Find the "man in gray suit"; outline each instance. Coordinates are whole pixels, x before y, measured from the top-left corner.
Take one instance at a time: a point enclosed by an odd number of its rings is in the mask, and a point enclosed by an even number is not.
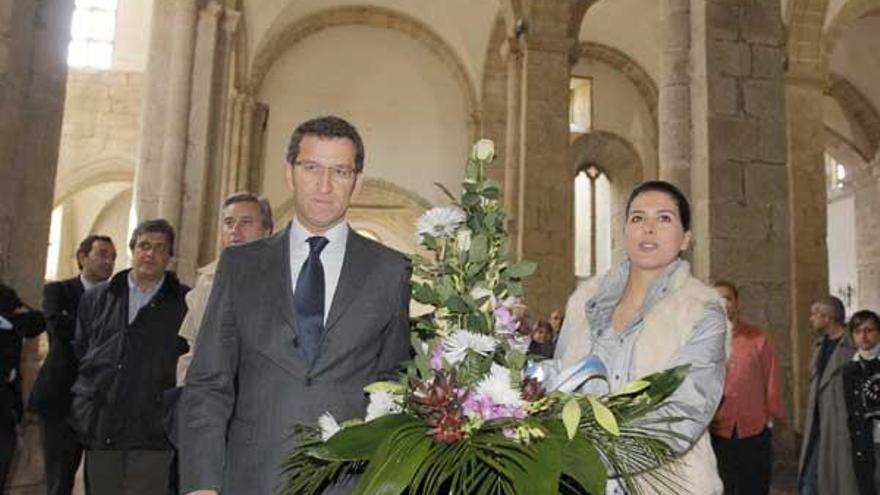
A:
[[[287,154],[287,181],[294,198],[295,216],[288,228],[269,238],[227,248],[223,252],[180,404],[178,433],[179,437],[181,494],[261,495],[275,493],[281,486],[281,463],[295,445],[294,425],[313,424],[327,411],[340,421],[365,415],[366,399],[363,387],[376,380],[394,378],[401,363],[408,358],[409,264],[402,255],[354,232],[344,219],[352,197],[361,185],[364,156],[362,140],[352,125],[338,117],[325,117],[302,123],[292,135]],[[344,492],[347,488],[336,486],[327,491]]]

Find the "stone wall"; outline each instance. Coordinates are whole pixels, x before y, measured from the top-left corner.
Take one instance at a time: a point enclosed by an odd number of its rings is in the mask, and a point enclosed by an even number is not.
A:
[[[130,205],[105,212],[108,203],[119,192],[119,188],[131,189],[139,140],[144,76],[142,72],[77,70],[71,70],[69,74],[56,181],[54,206],[63,206],[62,237],[66,240],[60,247],[57,274],[58,278],[68,277],[76,273],[75,252],[79,240],[92,233],[105,233],[94,231],[94,222],[98,216],[117,216],[127,226]],[[117,269],[127,266],[128,254],[126,248],[127,232],[113,232],[114,241],[118,248]],[[87,215],[77,207],[75,199],[81,195],[92,196],[92,203],[104,197],[93,214]],[[113,190],[109,198],[100,192],[108,188]]]
[[[741,1],[691,0],[690,7],[692,77],[690,81],[690,108],[692,119],[690,187],[694,211],[694,234],[693,263],[696,274],[706,280],[728,279],[739,285],[744,317],[767,330],[773,339],[785,388],[786,409],[792,412],[793,362],[791,340],[791,237],[789,190],[786,147],[783,28],[778,0]],[[789,423],[783,422],[778,450],[789,456],[795,448]]]

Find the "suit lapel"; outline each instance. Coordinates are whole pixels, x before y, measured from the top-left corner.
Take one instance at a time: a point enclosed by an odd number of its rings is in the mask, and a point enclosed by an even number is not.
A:
[[[333,299],[325,325],[325,333],[333,330],[341,317],[359,293],[370,270],[371,265],[365,240],[358,234],[350,228],[348,235],[343,263]]]
[[[288,228],[269,239],[268,255],[263,258],[260,274],[267,283],[267,297],[273,300],[275,307],[273,313],[269,319],[269,328],[262,329],[258,351],[278,366],[294,376],[302,376],[307,372],[308,364],[304,360],[296,343],[297,339],[290,265],[289,234],[290,228],[288,224]]]
[[[269,240],[270,246],[270,256],[264,258],[263,275],[270,285],[269,294],[275,295],[274,299],[280,313],[293,332],[295,328],[295,316],[293,310],[293,293],[291,276],[289,239],[290,225],[283,231]]]

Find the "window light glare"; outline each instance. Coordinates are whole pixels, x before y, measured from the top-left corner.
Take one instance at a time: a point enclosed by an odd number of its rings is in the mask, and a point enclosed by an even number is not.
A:
[[[112,65],[113,51],[113,42],[115,37],[117,0],[76,0],[76,6],[71,25],[71,40],[68,51],[68,63],[71,67],[102,69],[110,69]]]

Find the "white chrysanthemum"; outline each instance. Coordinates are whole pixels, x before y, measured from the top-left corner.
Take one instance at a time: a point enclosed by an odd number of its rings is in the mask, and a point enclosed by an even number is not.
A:
[[[500,365],[493,363],[488,374],[479,382],[476,388],[477,393],[490,397],[495,404],[506,405],[514,407],[518,407],[522,405],[521,392],[513,388],[511,378],[511,373],[509,369]]]
[[[472,149],[472,158],[483,161],[488,161],[494,158],[495,150],[495,146],[493,141],[488,139],[481,139],[475,143]]]
[[[365,421],[369,421],[389,414],[401,412],[401,406],[395,399],[395,395],[385,391],[370,392],[370,401],[368,405]]]
[[[429,234],[435,237],[451,237],[455,235],[457,229],[466,219],[464,212],[457,208],[453,207],[435,207],[424,213],[418,220],[416,224],[417,232],[420,238],[425,235]]]
[[[447,362],[453,365],[463,360],[467,354],[468,350],[475,352],[484,356],[493,351],[498,343],[497,340],[490,336],[459,329],[453,332],[443,339],[443,347],[444,351],[443,356]]]
[[[340,426],[333,416],[328,411],[318,418],[318,423],[321,430],[321,435],[322,441],[326,441],[338,432],[341,428]]]

